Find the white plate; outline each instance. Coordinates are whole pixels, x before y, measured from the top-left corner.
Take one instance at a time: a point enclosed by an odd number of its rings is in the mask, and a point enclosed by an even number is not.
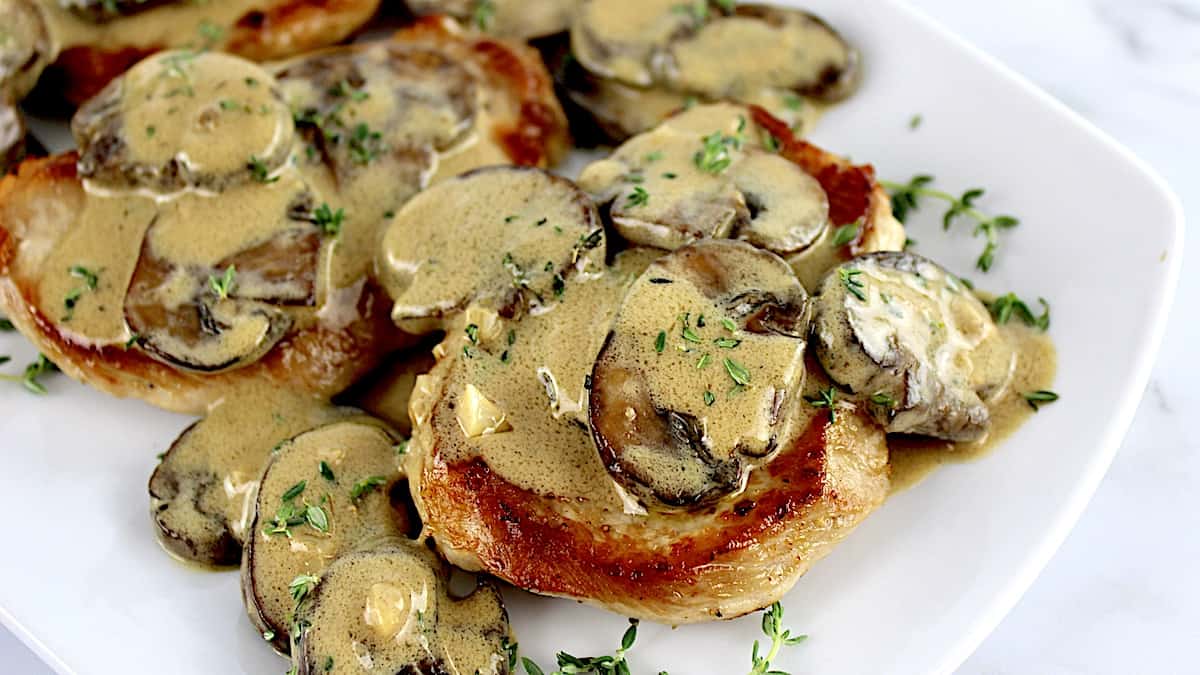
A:
[[[1111,461],[1144,389],[1176,283],[1182,249],[1182,211],[1164,183],[1135,158],[1058,103],[909,9],[889,2],[814,0],[808,4],[863,48],[868,72],[861,93],[823,119],[815,140],[834,150],[874,163],[883,177],[902,181],[918,171],[932,173],[951,192],[978,185],[988,188],[984,209],[1020,215],[1023,225],[1004,236],[998,263],[988,276],[970,269],[981,244],[963,223],[946,235],[936,223],[940,209],[928,207],[909,226],[918,248],[991,290],[1046,297],[1054,305],[1052,334],[1060,348],[1059,403],[1047,408],[994,453],[979,462],[949,467],[887,504],[788,594],[786,624],[811,635],[808,643],[786,650],[774,665],[797,673],[946,673],[958,666],[1015,603],[1071,528]],[[0,559],[0,618],[61,673],[272,673],[288,667],[268,650],[243,616],[235,573],[216,574],[186,568],[157,549],[148,515],[145,483],[159,453],[188,421],[135,402],[109,399],[59,377],[50,381],[50,396],[35,399],[14,386],[0,387],[0,502],[6,544]],[[668,670],[674,675],[746,672],[759,618],[676,629],[644,624],[630,660],[635,673]],[[569,602],[507,593],[522,651],[549,666],[554,650],[603,654],[615,646],[625,620]],[[14,335],[0,336],[0,350],[20,363],[33,352]],[[914,113],[924,116],[918,131],[907,128]]]

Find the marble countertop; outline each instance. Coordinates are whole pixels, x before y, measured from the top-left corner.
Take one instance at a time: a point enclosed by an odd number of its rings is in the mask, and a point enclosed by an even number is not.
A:
[[[1200,318],[1190,314],[1200,290],[1200,242],[1189,236],[1179,292],[1157,367],[1123,448],[1083,518],[1030,591],[959,672],[988,674],[1181,672],[1194,662],[1194,646],[1200,638],[1200,575],[1194,574],[1200,548],[1200,427],[1189,427],[1188,411],[1200,411],[1200,362],[1186,352],[1200,342]],[[1200,215],[1200,0],[1021,0],[989,3],[952,0],[910,0],[919,8],[1038,84],[1139,154],[1163,174],[1181,197],[1193,220]],[[49,670],[8,632],[0,628],[0,660],[6,673],[48,675]]]

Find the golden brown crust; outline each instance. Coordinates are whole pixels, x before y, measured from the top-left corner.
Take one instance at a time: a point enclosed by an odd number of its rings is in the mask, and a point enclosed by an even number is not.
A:
[[[245,4],[256,7],[241,16],[229,32],[225,42],[215,47],[256,61],[279,59],[338,43],[351,36],[375,15],[381,0],[274,0]],[[106,84],[143,58],[155,52],[184,45],[165,44],[146,47],[106,44],[70,45],[63,50],[44,75],[48,84],[43,90],[53,87],[54,94],[77,106],[99,92]],[[116,20],[136,20],[136,17]]]
[[[502,99],[510,102],[511,110],[505,111],[494,121],[492,134],[514,164],[545,167],[556,165],[572,147],[565,115],[554,93],[553,82],[537,51],[523,44],[466,31],[447,17],[427,17],[398,32],[394,38],[403,42],[426,43],[478,65],[487,85],[496,89]]]
[[[342,328],[318,323],[288,335],[260,361],[246,367],[216,374],[192,373],[178,370],[153,359],[137,348],[85,345],[66,335],[37,303],[37,278],[20,272],[15,264],[21,241],[19,233],[38,228],[68,227],[70,223],[52,222],[47,204],[81,204],[84,192],[75,171],[76,152],[49,158],[26,160],[15,175],[6,176],[0,184],[0,308],[43,353],[69,375],[114,396],[139,398],[162,408],[179,412],[200,413],[232,388],[250,382],[270,382],[295,390],[332,397],[368,371],[402,339],[390,325],[387,303],[382,293],[368,286],[358,300],[359,318]]]
[[[420,452],[412,486],[424,526],[446,556],[457,565],[485,571],[528,591],[576,599],[630,616],[676,624],[737,617],[775,602],[806,570],[884,500],[888,486],[887,453],[883,432],[856,412],[839,410],[835,423],[825,413],[765,467],[752,473],[744,494],[700,511],[631,515],[608,513],[576,498],[544,496],[510,483],[480,458],[447,464],[436,438],[440,415],[455,415],[443,398],[435,405],[427,427],[416,434]],[[434,370],[435,377],[447,369],[448,360]]]

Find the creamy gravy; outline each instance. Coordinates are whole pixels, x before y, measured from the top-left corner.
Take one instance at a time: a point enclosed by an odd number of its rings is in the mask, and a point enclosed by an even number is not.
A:
[[[265,69],[235,57],[215,53],[165,52],[142,62],[86,106],[74,123],[82,145],[85,195],[74,226],[61,233],[42,264],[38,294],[41,305],[78,343],[143,347],[178,367],[229,368],[247,364],[269,349],[289,328],[302,329],[320,320],[337,328],[353,321],[383,223],[414,193],[449,172],[507,158],[494,140],[475,127],[490,124],[487,109],[512,104],[494,100],[473,63],[462,63],[423,45],[379,43],[319,53]],[[200,334],[195,310],[227,326],[217,338]]]
[[[508,672],[505,646],[513,641],[499,592],[486,582],[465,598],[451,597],[444,567],[429,550],[414,544],[348,555],[334,562],[299,610],[298,618],[311,625],[302,637],[300,658],[307,666],[305,672],[360,673],[365,671],[398,672],[436,672],[448,675],[495,675]]]
[[[634,243],[672,249],[702,237],[737,237],[786,255],[808,248],[829,226],[829,201],[820,185],[797,165],[771,153],[767,133],[752,121],[749,109],[736,104],[711,104],[697,106],[665,121],[654,130],[632,138],[617,149],[611,157],[584,167],[578,183],[601,202],[612,202],[610,212],[619,234]]]
[[[245,14],[270,7],[273,3],[266,0],[227,0],[220,2],[175,1],[102,23],[97,23],[81,17],[63,6],[56,0],[35,0],[46,21],[56,53],[75,46],[98,45],[114,49],[124,46],[148,48],[200,47],[221,45],[236,22]]]
[[[150,481],[151,511],[159,527],[160,539],[169,552],[189,560],[221,565],[235,563],[240,557],[237,544],[244,540],[251,519],[259,478],[273,448],[282,442],[312,428],[352,415],[353,411],[334,407],[312,396],[293,394],[271,385],[237,390],[212,408],[206,417],[184,432],[165,455]]]
[[[468,311],[447,334],[447,342],[441,351],[453,362],[447,384],[461,400],[456,412],[458,442],[445,450],[449,462],[481,455],[494,470],[513,483],[542,494],[584,499],[621,513],[625,505],[597,455],[586,426],[586,381],[627,287],[660,252],[644,249],[620,253],[611,271],[599,278],[568,282],[561,301],[549,312],[524,317],[520,322],[490,321],[482,314]],[[432,390],[443,385],[424,375],[418,383],[411,408],[417,435],[427,435]],[[470,384],[480,396],[472,406],[462,396]],[[468,435],[468,429],[490,427],[507,430]],[[480,416],[494,420],[497,412],[505,423],[476,424]],[[471,340],[465,328],[473,324],[480,327],[476,342]]]
[[[300,575],[320,576],[332,561],[348,552],[404,543],[408,527],[403,511],[393,509],[390,496],[392,485],[401,479],[393,436],[376,422],[335,422],[298,435],[273,450],[256,494],[253,530],[248,532],[243,567],[243,583],[253,599],[264,629],[275,632],[279,641],[286,641],[295,602],[288,585]]]
[[[978,459],[992,451],[1030,418],[1034,411],[1022,394],[1029,392],[1052,389],[1057,365],[1056,350],[1050,338],[1044,333],[1025,326],[1006,325],[999,327],[1000,332],[1016,354],[1016,363],[1011,381],[986,401],[990,414],[990,428],[986,436],[976,441],[955,443],[926,437],[906,436],[889,436],[892,494],[916,485],[941,465]]]
[[[572,53],[585,70],[587,86],[575,93],[576,99],[607,123],[631,135],[651,128],[670,113],[696,101],[734,100],[760,105],[788,123],[797,134],[805,134],[820,113],[816,101],[834,102],[848,95],[857,78],[857,53],[824,22],[802,11],[760,6],[744,7],[726,15],[711,3],[681,4],[672,0],[585,1],[573,24],[571,38]]]

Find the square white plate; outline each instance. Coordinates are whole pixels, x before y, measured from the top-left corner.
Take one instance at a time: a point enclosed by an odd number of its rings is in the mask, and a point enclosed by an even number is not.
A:
[[[906,7],[891,2],[812,0],[806,4],[838,27],[864,51],[867,75],[861,92],[824,118],[814,138],[828,148],[874,164],[883,178],[902,181],[916,173],[933,173],[948,191],[985,186],[984,210],[1017,214],[1023,224],[1003,237],[997,265],[987,276],[970,269],[982,245],[963,223],[945,234],[936,221],[942,209],[929,205],[908,223],[917,248],[990,290],[1046,298],[1053,304],[1052,334],[1060,349],[1059,402],[1047,408],[994,453],[978,462],[944,468],[921,485],[894,498],[798,584],[785,600],[787,625],[812,636],[806,644],[787,649],[774,665],[782,670],[827,673],[946,673],[956,668],[1017,601],[1073,525],[1111,461],[1145,387],[1181,266],[1182,210],[1163,182],[1134,157],[1046,95]],[[5,542],[0,560],[0,619],[61,673],[273,673],[288,667],[262,643],[243,615],[235,574],[192,570],[168,558],[155,544],[144,487],[157,455],[189,421],[136,402],[110,399],[59,377],[49,381],[50,396],[35,399],[16,386],[0,386],[0,504]],[[745,673],[759,621],[755,618],[677,629],[644,624],[630,660],[635,673],[669,670],[673,675]],[[578,654],[609,653],[625,626],[624,619],[566,601],[540,599],[513,591],[506,594],[523,652],[548,667],[559,648]],[[0,335],[0,350],[20,364],[34,352],[15,335]],[[924,117],[917,131],[907,126],[914,114]]]

